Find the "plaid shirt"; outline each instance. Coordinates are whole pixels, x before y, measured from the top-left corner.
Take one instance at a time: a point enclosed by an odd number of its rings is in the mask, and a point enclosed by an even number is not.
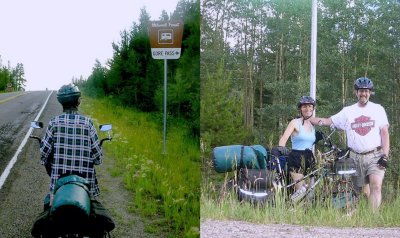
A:
[[[68,174],[77,174],[88,180],[90,184],[90,194],[93,196],[98,196],[100,192],[98,187],[94,165],[102,163],[102,152],[96,130],[91,119],[82,115],[78,115],[76,111],[71,114],[62,114],[50,120],[49,125],[40,146],[41,156],[41,164],[44,165],[54,152],[54,159],[52,163],[51,176],[50,192],[53,193],[57,180],[61,175]]]

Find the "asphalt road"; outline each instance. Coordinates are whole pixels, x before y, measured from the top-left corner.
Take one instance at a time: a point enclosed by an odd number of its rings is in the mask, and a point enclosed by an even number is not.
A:
[[[12,92],[10,93],[1,93],[0,96],[0,104],[4,101],[5,101],[19,95],[25,94],[25,92]]]
[[[30,126],[30,122],[34,120],[50,92],[42,91],[44,92],[9,93],[5,94],[0,94],[0,171],[3,171],[9,160],[14,154],[28,130]]]
[[[28,139],[4,184],[0,191],[0,238],[17,238],[31,237],[30,232],[37,215],[43,210],[43,198],[48,193],[49,185],[49,178],[40,162],[39,148],[37,140]],[[43,91],[39,92],[28,92],[15,98],[16,94],[0,94],[0,175],[2,173],[24,138],[30,126],[30,122],[35,119],[51,91]],[[145,230],[146,221],[130,211],[133,206],[133,194],[124,189],[123,178],[111,176],[109,171],[114,165],[114,161],[110,158],[103,158],[103,165],[96,167],[99,180],[99,184],[101,191],[100,200],[105,207],[109,209],[114,218],[116,227],[111,234],[114,237],[166,237],[160,234],[149,234]],[[51,118],[62,113],[62,108],[53,92],[45,109],[39,119],[46,126]],[[46,129],[35,129],[32,134],[42,137]]]
[[[49,178],[44,169],[39,162],[40,154],[39,156],[38,141],[30,139],[17,158],[17,160],[5,182],[0,192],[0,237],[30,237],[30,229],[37,215],[42,209],[43,199],[48,190]],[[1,103],[0,108],[0,173],[2,173],[24,138],[30,127],[30,122],[34,120],[51,91],[43,91],[41,92],[28,92],[22,95]],[[46,109],[39,120],[47,122],[56,114],[62,111],[61,106],[57,105],[54,92]],[[42,136],[44,130],[34,132],[37,136]]]

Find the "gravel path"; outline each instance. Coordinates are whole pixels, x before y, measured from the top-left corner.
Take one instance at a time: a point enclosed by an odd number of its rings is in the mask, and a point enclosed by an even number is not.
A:
[[[392,237],[390,238],[400,237],[400,228],[343,228],[321,227],[304,226],[281,224],[256,224],[240,221],[227,221],[205,220],[201,222],[201,237],[208,238],[212,238],[216,237],[221,238],[255,238],[278,237],[291,237],[295,238],[316,237],[328,238],[333,237],[337,238],[348,237],[356,238],[361,237],[369,238]]]

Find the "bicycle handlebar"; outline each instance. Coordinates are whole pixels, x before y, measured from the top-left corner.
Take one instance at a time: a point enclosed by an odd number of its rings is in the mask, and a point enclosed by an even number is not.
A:
[[[101,139],[100,144],[101,147],[103,143],[103,142],[109,140],[110,141],[113,139],[109,137],[107,138],[105,138]]]
[[[40,142],[38,143],[41,143],[41,138],[37,136],[31,135],[28,137],[35,139],[36,139]]]

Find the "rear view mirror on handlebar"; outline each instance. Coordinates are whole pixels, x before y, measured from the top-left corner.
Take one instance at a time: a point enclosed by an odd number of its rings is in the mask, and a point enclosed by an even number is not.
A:
[[[32,121],[31,124],[31,128],[36,129],[44,128],[43,127],[43,122],[36,121]],[[39,143],[41,142],[41,138],[32,134],[33,132],[33,130],[30,136],[30,138],[36,139],[40,142]]]
[[[105,125],[100,125],[99,127],[100,131],[108,131],[112,129],[112,125],[110,124],[103,124]]]
[[[108,137],[106,138],[101,139],[100,144],[101,147],[103,143],[103,142],[108,140],[111,141],[112,139],[110,131],[111,131],[112,127],[112,125],[110,124],[104,124],[99,126],[100,131],[105,132],[109,133],[108,134]]]
[[[32,121],[31,123],[31,127],[35,129],[43,128],[43,122],[36,121]]]

